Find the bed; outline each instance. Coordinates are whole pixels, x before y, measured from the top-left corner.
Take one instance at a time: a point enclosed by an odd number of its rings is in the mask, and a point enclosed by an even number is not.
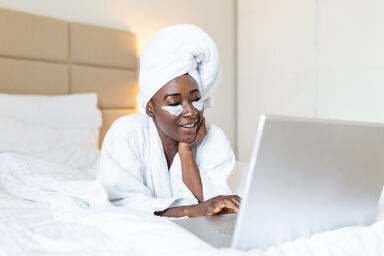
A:
[[[265,255],[384,255],[384,222],[379,220],[370,227],[351,227],[315,235],[310,238],[301,239],[270,248],[266,252],[256,249],[246,252],[212,247],[166,218],[145,215],[134,209],[118,208],[110,204],[103,188],[94,178],[96,171],[99,151],[104,135],[113,121],[120,116],[136,112],[137,78],[137,60],[134,34],[128,32],[59,20],[0,8],[0,235],[0,255]],[[245,177],[246,163],[239,163],[228,181],[234,191],[241,194]]]

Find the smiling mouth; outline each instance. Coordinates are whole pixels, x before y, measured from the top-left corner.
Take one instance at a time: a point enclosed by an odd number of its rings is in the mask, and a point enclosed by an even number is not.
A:
[[[198,122],[198,121],[197,119],[194,123],[190,124],[179,125],[180,127],[187,128],[194,128]]]

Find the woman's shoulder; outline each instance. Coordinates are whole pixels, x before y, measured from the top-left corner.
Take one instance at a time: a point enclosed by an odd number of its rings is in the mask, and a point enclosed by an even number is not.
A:
[[[233,151],[230,142],[224,132],[221,128],[209,122],[206,122],[207,134],[198,147],[196,151],[196,159],[200,167],[204,169],[210,169],[215,166],[224,162],[231,162],[234,157]]]
[[[134,131],[141,128],[144,128],[148,126],[149,117],[143,114],[131,114],[123,116],[122,116],[116,119],[112,124],[110,129],[121,130],[128,131],[126,132]]]
[[[227,142],[227,138],[223,130],[219,127],[212,123],[208,121],[206,121],[207,135],[207,139],[212,140],[226,140]]]
[[[223,150],[227,148],[231,148],[230,142],[229,141],[223,130],[219,127],[210,122],[206,121],[207,134],[200,144],[199,148],[200,150],[198,151],[212,151],[219,150],[219,151]]]

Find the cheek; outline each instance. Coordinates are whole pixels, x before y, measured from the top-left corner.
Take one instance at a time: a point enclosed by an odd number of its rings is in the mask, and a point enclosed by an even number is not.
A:
[[[170,114],[165,114],[167,115],[159,115],[156,117],[157,123],[159,126],[159,127],[164,134],[173,139],[174,139],[175,135],[176,135],[177,129],[176,119],[171,116]]]

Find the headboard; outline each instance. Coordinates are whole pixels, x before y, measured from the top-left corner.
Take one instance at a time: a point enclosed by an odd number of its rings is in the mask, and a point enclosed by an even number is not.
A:
[[[113,121],[120,116],[136,112],[136,102],[135,98],[138,92],[137,79],[137,67],[136,44],[135,36],[128,32],[91,25],[76,23],[0,8],[0,92],[18,94],[65,94],[89,92],[97,92],[99,101],[98,105],[102,112],[103,122],[100,132],[100,145],[106,132]]]

